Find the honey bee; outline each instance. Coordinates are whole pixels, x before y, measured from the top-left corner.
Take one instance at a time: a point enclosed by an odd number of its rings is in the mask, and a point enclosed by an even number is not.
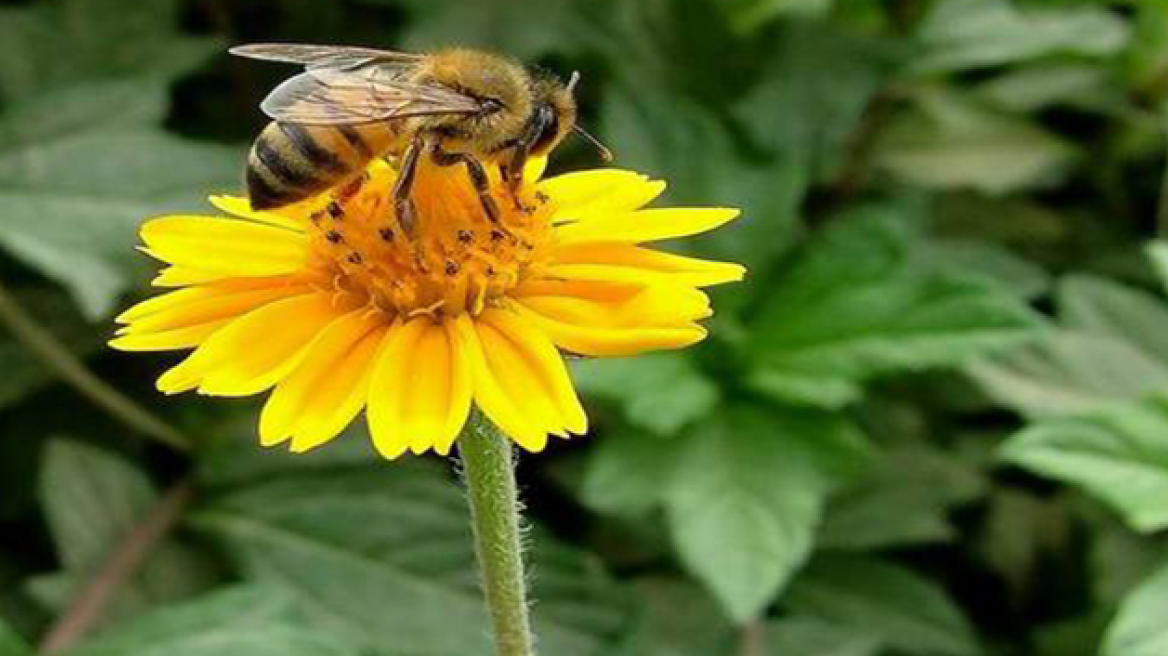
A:
[[[395,157],[400,172],[393,193],[395,211],[402,227],[409,234],[416,220],[410,192],[419,158],[427,155],[438,166],[464,165],[489,220],[499,223],[499,209],[489,190],[485,164],[497,165],[518,207],[522,207],[516,195],[527,158],[549,152],[573,129],[586,138],[609,160],[608,151],[576,124],[575,73],[566,85],[549,74],[531,71],[506,56],[456,48],[424,55],[365,48],[291,44],[252,44],[232,48],[230,53],[243,57],[304,65],[305,71],[281,83],[262,101],[261,110],[273,120],[255,140],[247,161],[246,179],[251,205],[257,209],[275,209],[357,181],[372,158]]]

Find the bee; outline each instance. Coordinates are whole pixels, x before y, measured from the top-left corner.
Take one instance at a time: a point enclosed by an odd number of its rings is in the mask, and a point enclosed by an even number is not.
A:
[[[419,160],[424,155],[440,166],[463,165],[489,219],[499,224],[499,209],[489,190],[485,165],[497,165],[517,207],[523,208],[516,195],[527,158],[552,151],[573,129],[597,146],[605,160],[612,158],[607,149],[576,124],[576,104],[572,93],[579,77],[574,73],[566,85],[547,73],[531,71],[507,57],[477,51],[455,48],[424,55],[365,48],[292,44],[252,44],[231,48],[231,54],[248,58],[304,65],[305,70],[278,85],[263,101],[260,109],[273,120],[254,142],[247,161],[246,184],[253,209],[273,209],[312,197],[326,190],[358,183],[368,163],[376,157],[395,157],[400,172],[393,193],[394,210],[403,229],[410,234],[417,217],[409,194]]]

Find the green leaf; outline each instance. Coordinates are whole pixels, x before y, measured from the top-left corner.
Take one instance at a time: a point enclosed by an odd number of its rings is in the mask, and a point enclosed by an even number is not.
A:
[[[1155,539],[1150,540],[1129,530],[1119,521],[1101,521],[1097,519],[1092,522],[1094,530],[1090,553],[1091,589],[1097,604],[1111,611],[1134,589],[1154,572],[1163,563],[1166,553],[1163,545]]]
[[[1160,281],[1162,288],[1168,290],[1168,242],[1158,240],[1148,244],[1146,251],[1147,256],[1152,266]]]
[[[820,618],[877,638],[898,651],[925,656],[965,656],[979,653],[971,627],[943,591],[930,581],[905,568],[875,559],[857,556],[823,556],[817,558],[793,583],[785,603],[796,612]]]
[[[777,19],[788,17],[808,18],[819,17],[829,12],[835,4],[835,0],[723,0],[720,4],[724,6],[724,11],[728,12],[733,26],[741,33],[751,33]]]
[[[98,124],[13,148],[0,149],[0,203],[4,203],[8,224],[0,236],[0,244],[25,263],[68,287],[85,313],[93,318],[105,315],[134,278],[134,265],[145,261],[134,249],[137,227],[146,217],[163,212],[203,207],[200,195],[233,187],[240,159],[234,149],[191,142],[150,129],[136,128],[104,129]],[[100,161],[117,161],[117,166],[94,166]]]
[[[720,399],[717,386],[696,367],[691,359],[684,354],[663,353],[632,358],[579,360],[572,363],[573,379],[582,392],[619,404],[630,423],[664,435],[674,434],[684,426],[708,413]]]
[[[948,454],[922,448],[892,448],[884,451],[875,458],[874,466],[861,482],[832,500],[817,542],[819,548],[872,549],[949,540],[956,535],[946,513],[952,506],[971,501],[983,493],[987,484],[979,474]]]
[[[997,348],[1010,345],[1028,334],[1033,322],[1031,313],[1015,298],[976,278],[966,279],[947,272],[945,276],[913,259],[913,241],[907,229],[876,213],[851,217],[806,246],[805,253],[769,291],[766,302],[753,322],[753,337],[743,351],[753,366],[749,379],[754,388],[780,398],[833,408],[857,399],[864,379],[885,373],[955,364]]]
[[[31,648],[8,624],[3,617],[0,617],[0,656],[32,656],[33,652]]]
[[[431,2],[427,0],[407,0],[403,3],[411,15],[402,45],[404,50],[425,51],[451,44],[506,53],[531,62],[548,53],[572,52],[602,42],[606,36],[605,26],[611,10],[607,3],[572,0],[500,0],[488,3]],[[373,0],[382,3],[387,0]]]
[[[489,633],[477,579],[464,499],[452,482],[434,469],[400,463],[391,468],[379,463],[372,467],[338,467],[273,476],[229,492],[195,514],[195,523],[221,544],[250,579],[286,588],[316,625],[327,628],[363,648],[383,654],[460,655],[490,652]],[[595,561],[580,553],[554,545],[542,535],[531,558],[535,571],[536,629],[546,652],[572,656],[602,652],[625,617],[618,594]]]
[[[840,25],[824,22],[794,21],[786,25],[778,46],[768,59],[761,76],[767,83],[758,85],[734,107],[737,116],[746,123],[760,143],[772,151],[793,156],[817,178],[836,171],[846,154],[866,109],[890,74],[896,53],[889,42],[847,30]]]
[[[579,494],[583,503],[598,512],[625,516],[643,514],[661,503],[677,462],[678,440],[664,438],[626,429],[606,432],[594,438]]]
[[[1118,402],[1133,401],[1149,393],[1168,389],[1168,342],[1163,335],[1163,327],[1168,325],[1168,306],[1147,294],[1100,278],[1074,276],[1062,281],[1056,297],[1061,328],[1048,331],[1039,340],[1011,352],[971,364],[969,372],[996,401],[1034,416],[1080,413]]]
[[[933,87],[920,89],[913,96],[914,106],[892,120],[881,134],[874,148],[873,162],[875,166],[910,184],[932,189],[970,188],[991,194],[1003,194],[1034,187],[1047,186],[1059,179],[1080,155],[1073,146],[1029,121],[983,104],[954,90]]]
[[[62,653],[62,656],[218,656],[244,654],[251,656],[358,656],[361,652],[326,633],[306,628],[299,618],[290,599],[277,588],[249,586],[220,591],[183,604],[152,612],[102,635],[93,641]]]
[[[632,603],[635,613],[632,625],[612,656],[701,656],[723,653],[723,646],[733,633],[733,627],[720,618],[716,602],[697,586],[684,580],[659,577],[642,577],[631,581]]]
[[[879,638],[851,627],[841,626],[815,617],[791,616],[767,624],[764,637],[767,653],[776,656],[785,656],[793,654],[801,654],[817,656],[876,656],[884,651],[882,642]]]
[[[159,85],[204,59],[217,44],[205,38],[193,38],[177,33],[180,7],[178,0],[157,0],[146,5],[130,0],[47,0],[24,8],[0,8],[0,90],[6,98],[31,97],[53,88],[59,88],[96,77],[115,78],[148,75],[154,77]]]
[[[61,564],[59,573],[32,579],[30,589],[43,603],[60,612],[125,536],[138,525],[157,500],[157,495],[143,473],[124,460],[92,446],[78,442],[59,440],[49,443],[40,480],[40,498]],[[201,557],[174,541],[166,541],[156,547],[145,564],[133,579],[120,587],[104,618],[109,621],[139,613],[161,602],[185,596],[204,589],[213,575]]]
[[[1099,656],[1098,648],[1105,630],[1107,618],[1100,611],[1073,617],[1037,627],[1034,633],[1034,650],[1037,656]]]
[[[732,619],[740,623],[757,618],[807,558],[828,492],[856,469],[864,452],[858,434],[847,424],[832,415],[745,407],[726,410],[694,433],[682,449],[665,502],[673,540],[685,567],[712,591]]]
[[[285,450],[260,448],[255,436],[257,405],[243,407],[218,421],[208,423],[207,433],[214,436],[199,452],[198,480],[209,487],[219,489],[241,488],[265,479],[313,473],[319,474],[354,467],[384,464],[384,460],[374,449],[365,422],[354,422],[335,438],[317,449],[308,457]]]
[[[1005,293],[1030,301],[1048,292],[1051,282],[1049,274],[1040,266],[988,241],[969,239],[952,239],[936,238],[924,244],[920,256],[926,261],[926,265],[942,274],[947,271],[961,271],[963,276],[981,280]]]
[[[725,205],[742,209],[743,214],[729,229],[715,231],[687,243],[685,249],[705,257],[736,260],[752,270],[768,266],[770,261],[790,245],[799,232],[799,206],[808,185],[806,167],[795,156],[781,155],[761,166],[745,162],[719,118],[695,102],[674,96],[652,84],[634,90],[614,89],[602,107],[601,123],[606,141],[618,145],[620,165],[666,179],[670,189],[660,206],[672,204]]]
[[[921,71],[946,71],[1004,64],[1055,54],[1072,54],[1088,56],[1103,56],[1115,53],[1123,48],[1129,36],[1125,22],[1104,7],[1024,6],[1004,0],[945,0],[934,5],[917,32],[924,52],[914,61],[914,69]]]
[[[1168,626],[1164,621],[1164,609],[1168,604],[1168,567],[1162,567],[1139,586],[1124,600],[1114,620],[1107,630],[1101,651],[1101,656],[1160,656],[1168,651]]]
[[[1036,578],[1042,576],[1047,559],[1067,548],[1072,536],[1072,520],[1064,498],[1056,497],[1052,499],[1042,498],[1013,489],[997,489],[990,499],[978,550],[986,562],[1007,584],[1014,598],[1021,603],[1028,599],[1029,589]]]
[[[1059,105],[1064,105],[1086,110],[1105,111],[1122,106],[1123,98],[1109,84],[1108,71],[1095,66],[1077,63],[1039,64],[1013,69],[977,86],[977,93],[1004,109],[1014,112],[1031,113]]]
[[[1151,392],[1168,388],[1168,369],[1130,345],[1103,337],[1064,330],[1051,330],[1033,343],[1003,356],[972,363],[967,369],[989,395],[1001,404],[1034,416],[1051,416],[1089,411],[1114,403],[1134,399]]]
[[[1161,1],[1134,3],[1133,37],[1127,53],[1126,64],[1128,76],[1142,84],[1147,84],[1156,78],[1168,63],[1168,5]]]
[[[1081,487],[1117,510],[1132,528],[1146,532],[1168,527],[1168,399],[1154,398],[1130,405],[1107,407],[1078,417],[1052,418],[1035,423],[1010,438],[1002,448],[1002,456],[1010,462],[1047,476]]]
[[[68,288],[88,318],[103,317],[135,278],[133,264],[143,261],[133,250],[137,225],[150,215],[196,206],[207,193],[237,187],[241,154],[232,148],[191,142],[165,133],[155,126],[166,116],[171,78],[204,59],[214,46],[212,41],[177,36],[178,2],[162,0],[144,8],[129,0],[51,0],[26,9],[0,9],[0,93],[12,100],[0,115],[0,199],[5,209],[6,230],[0,231],[0,245],[19,260]],[[70,43],[65,50],[53,44]]]
[[[1168,364],[1168,308],[1163,301],[1148,294],[1102,278],[1081,275],[1067,277],[1061,282],[1057,301],[1061,323],[1071,329],[1105,337],[1129,344],[1157,361]]]

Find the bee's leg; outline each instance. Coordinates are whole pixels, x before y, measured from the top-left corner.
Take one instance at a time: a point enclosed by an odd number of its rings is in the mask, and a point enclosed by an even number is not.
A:
[[[525,205],[519,195],[519,191],[522,183],[525,168],[529,155],[529,148],[527,142],[522,141],[513,147],[510,159],[502,168],[503,177],[515,207],[518,211],[530,214],[535,208]]]
[[[394,186],[392,193],[396,218],[405,236],[409,238],[413,237],[416,224],[416,207],[411,197],[412,188],[416,173],[417,165],[421,154],[425,148],[425,143],[423,139],[417,137],[407,148],[401,160],[398,177]]]
[[[467,153],[458,153],[445,151],[439,143],[435,143],[432,149],[432,157],[435,164],[442,166],[465,165],[469,177],[479,197],[485,213],[489,220],[498,227],[502,228],[499,208],[490,193],[488,174],[481,162],[473,156]]]

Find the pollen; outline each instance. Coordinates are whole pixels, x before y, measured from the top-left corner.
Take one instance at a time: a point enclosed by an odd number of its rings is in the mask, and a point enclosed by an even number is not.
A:
[[[548,258],[553,235],[552,208],[526,181],[514,194],[503,184],[497,169],[488,168],[490,197],[498,210],[496,221],[487,213],[484,202],[462,165],[440,166],[428,161],[419,163],[409,196],[412,207],[405,210],[413,219],[402,221],[393,192],[398,176],[392,167],[378,160],[358,183],[327,193],[307,203],[305,225],[310,234],[310,265],[320,283],[343,295],[351,296],[392,317],[477,315],[495,305],[522,281],[536,275]]]

